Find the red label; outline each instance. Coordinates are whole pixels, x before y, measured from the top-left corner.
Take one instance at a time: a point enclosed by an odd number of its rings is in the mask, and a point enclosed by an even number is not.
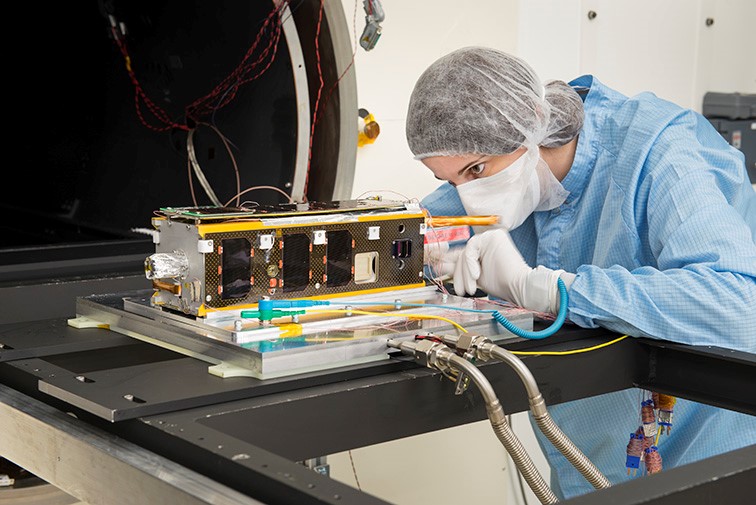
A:
[[[458,226],[454,227],[430,228],[429,227],[425,235],[425,243],[449,242],[464,241],[470,239],[470,230],[468,226]]]

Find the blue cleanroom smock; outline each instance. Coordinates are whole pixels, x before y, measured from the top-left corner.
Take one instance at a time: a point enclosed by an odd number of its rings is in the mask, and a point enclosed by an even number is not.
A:
[[[576,277],[569,291],[568,318],[585,328],[604,327],[617,332],[696,345],[711,345],[756,353],[756,194],[748,179],[742,152],[730,146],[703,116],[645,92],[629,98],[605,86],[589,74],[570,82],[573,87],[590,89],[584,97],[585,123],[579,135],[574,162],[562,185],[571,193],[561,207],[533,214],[510,234],[527,263],[575,273]],[[637,390],[628,390],[548,407],[557,424],[614,484],[628,479],[624,459],[630,434],[639,426],[641,393]],[[665,469],[756,443],[756,417],[678,399],[671,436],[661,436],[659,449]],[[594,489],[536,429],[537,437],[552,468],[552,486],[559,497],[568,498]],[[460,215],[466,213],[454,187],[445,183],[421,202],[434,215]]]

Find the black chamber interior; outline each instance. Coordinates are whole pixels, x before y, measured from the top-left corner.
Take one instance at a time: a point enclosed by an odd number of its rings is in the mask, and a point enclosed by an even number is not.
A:
[[[240,63],[273,6],[272,2],[199,1],[171,0],[159,2],[132,0],[115,2],[53,2],[41,8],[38,3],[16,2],[6,10],[6,20],[19,27],[27,40],[18,40],[5,52],[6,68],[16,81],[13,96],[8,96],[6,119],[16,135],[11,144],[17,164],[5,167],[13,176],[0,202],[0,248],[115,240],[136,237],[130,230],[135,227],[149,227],[153,211],[163,206],[193,206],[187,170],[186,131],[155,132],[141,123],[135,110],[134,87],[125,69],[123,58],[108,33],[108,23],[102,9],[107,5],[128,28],[127,43],[136,75],[148,96],[181,124],[185,105],[208,93]],[[283,36],[272,64],[262,77],[242,86],[228,105],[200,119],[215,126],[229,140],[239,168],[241,189],[259,184],[283,187],[292,179],[296,148],[296,100],[288,51]],[[220,138],[211,127],[198,127],[194,137],[198,162],[223,204],[237,192],[233,165]],[[242,198],[274,205],[286,199],[273,191],[255,191]],[[193,184],[198,206],[211,204],[196,179]],[[146,120],[156,123],[142,107]]]

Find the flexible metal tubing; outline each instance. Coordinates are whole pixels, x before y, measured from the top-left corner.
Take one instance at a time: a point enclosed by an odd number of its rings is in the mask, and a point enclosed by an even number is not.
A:
[[[494,431],[497,437],[505,447],[533,492],[542,504],[554,504],[559,502],[559,500],[540,475],[521,442],[516,437],[506,420],[502,422],[491,422]]]
[[[610,487],[611,483],[600,471],[572,442],[559,428],[548,413],[540,417],[534,417],[537,424],[544,434],[551,442],[590,483],[597,489],[602,489]]]
[[[451,352],[447,358],[451,365],[468,375],[477,386],[486,403],[487,413],[495,434],[512,458],[515,464],[536,496],[542,504],[551,504],[558,503],[558,499],[538,471],[521,442],[516,436],[509,425],[500,403],[491,384],[483,374],[476,366],[464,359]]]
[[[539,428],[546,437],[589,482],[597,489],[609,488],[612,484],[601,472],[560,429],[551,417],[546,408],[534,377],[530,371],[519,358],[506,350],[494,344],[490,344],[488,351],[492,357],[511,366],[520,377],[527,391],[531,404],[542,404],[542,407],[533,412],[533,416]]]

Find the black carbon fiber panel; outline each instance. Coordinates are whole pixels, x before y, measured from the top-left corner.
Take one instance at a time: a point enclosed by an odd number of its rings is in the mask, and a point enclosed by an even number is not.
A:
[[[222,246],[205,256],[206,307],[217,309],[256,303],[264,295],[276,298],[300,298],[405,286],[423,282],[423,236],[420,231],[425,218],[400,216],[396,219],[330,224],[317,224],[294,227],[239,231],[208,234],[205,239],[212,239],[214,244],[223,244],[225,240],[246,239],[251,245],[249,294],[232,299],[223,297],[223,285],[245,284],[246,280],[230,278],[224,271]],[[360,264],[374,274],[374,281],[355,283],[355,257],[368,262]],[[260,235],[275,235],[273,248],[265,250],[258,247]],[[322,235],[330,240],[330,246],[323,240]],[[351,236],[351,241],[345,239],[347,233]],[[373,239],[369,238],[371,227]],[[245,272],[236,266],[236,271]],[[296,249],[291,252],[287,247]]]

